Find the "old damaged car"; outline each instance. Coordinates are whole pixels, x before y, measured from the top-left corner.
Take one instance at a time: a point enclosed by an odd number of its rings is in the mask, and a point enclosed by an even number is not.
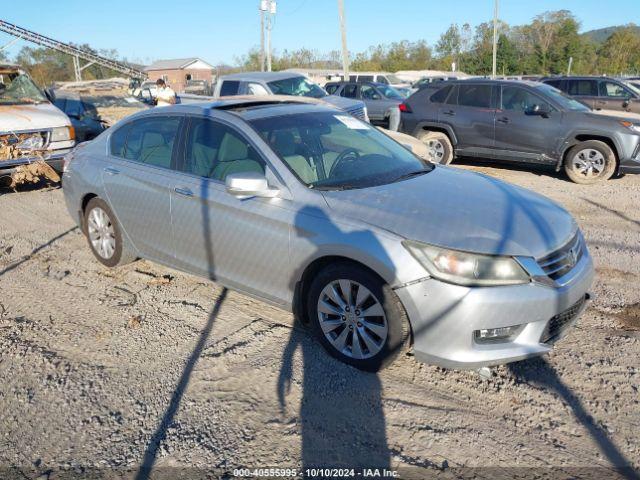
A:
[[[42,175],[55,177],[55,173],[52,169],[62,171],[63,156],[75,146],[75,137],[74,130],[68,117],[52,104],[24,70],[15,65],[0,65],[0,182],[15,184],[24,179],[35,180]]]
[[[67,209],[88,238],[88,245],[99,262],[111,268],[142,258],[210,279],[296,313],[331,355],[360,369],[376,371],[412,345],[417,359],[447,367],[473,369],[545,354],[569,330],[587,304],[595,270],[583,236],[570,213],[545,197],[482,175],[425,162],[373,126],[330,107],[291,99],[250,97],[172,106],[138,113],[122,121],[67,157],[63,185]]]

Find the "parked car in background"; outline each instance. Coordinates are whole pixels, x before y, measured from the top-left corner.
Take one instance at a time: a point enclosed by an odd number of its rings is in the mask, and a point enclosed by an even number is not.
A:
[[[205,80],[188,80],[185,88],[184,93],[204,96],[208,96],[212,95],[211,85]]]
[[[394,74],[386,72],[351,72],[349,76],[349,82],[372,82],[384,84],[396,87],[409,87],[411,86],[410,82],[405,81],[401,79]]]
[[[438,84],[442,82],[456,80],[459,78],[455,76],[429,76],[427,77],[423,77],[415,82],[414,82],[412,86],[417,89],[423,88],[434,84]]]
[[[545,78],[540,81],[546,84],[555,87],[582,102],[592,109],[613,110],[640,113],[640,89],[636,88],[631,82],[607,77],[587,77],[559,77]]]
[[[104,130],[123,118],[138,111],[148,108],[148,106],[131,96],[128,86],[128,81],[120,78],[82,81],[76,82],[58,82],[46,92],[58,108],[65,112],[70,119],[76,131],[76,137],[79,142],[90,140],[94,138]]]
[[[0,177],[9,177],[20,167],[42,158],[55,170],[62,171],[63,157],[75,146],[75,133],[69,118],[51,103],[42,90],[38,88],[28,74],[17,65],[0,64]]]
[[[282,71],[284,72],[249,72],[233,74],[220,77],[215,85],[214,98],[239,95],[253,95],[257,96],[276,95],[296,96],[314,98],[324,101],[341,109],[353,116],[362,120],[369,121],[367,110],[363,101],[329,95],[325,90],[302,75],[292,72]]]
[[[207,278],[295,312],[331,355],[360,369],[376,371],[412,345],[417,359],[447,367],[471,369],[514,361],[547,353],[586,307],[594,273],[593,264],[582,235],[571,215],[558,205],[533,192],[476,174],[425,163],[374,127],[330,107],[298,102],[294,99],[252,97],[153,109],[128,118],[69,156],[62,185],[69,213],[88,238],[88,245],[99,262],[110,267],[144,258]]]
[[[401,130],[423,140],[430,147],[432,161],[447,164],[456,156],[477,157],[553,166],[558,170],[563,168],[573,182],[585,184],[608,179],[616,173],[640,173],[640,120],[608,116],[591,111],[588,107],[551,86],[536,82],[479,79],[448,82],[437,90],[429,89],[419,90],[401,105]]]
[[[335,95],[346,98],[362,100],[366,105],[369,118],[372,123],[388,127],[391,118],[393,114],[397,115],[397,111],[394,114],[393,109],[397,110],[400,103],[405,99],[395,88],[388,85],[374,82],[330,82],[325,85],[325,90],[331,95]]]
[[[106,127],[101,120],[95,107],[88,103],[83,101],[77,94],[69,93],[63,93],[55,97],[54,104],[68,116],[75,130],[77,143],[93,139],[101,133]]]

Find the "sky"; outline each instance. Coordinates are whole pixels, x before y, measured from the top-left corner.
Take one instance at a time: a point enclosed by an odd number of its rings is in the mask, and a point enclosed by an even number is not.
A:
[[[121,57],[136,62],[148,64],[157,59],[199,57],[212,64],[233,64],[235,59],[259,44],[260,26],[258,8],[259,0],[126,0],[57,0],[54,4],[49,0],[11,1],[11,8],[2,9],[1,19],[61,41],[87,44],[96,49],[116,49]],[[432,47],[441,35],[452,23],[476,25],[493,17],[493,0],[345,0],[348,48],[352,52],[365,51],[369,46],[395,41],[425,39]],[[278,0],[272,39],[275,51],[292,50],[304,47],[322,52],[340,49],[340,35],[336,0]],[[536,15],[548,10],[568,9],[581,21],[583,31],[615,25],[631,23],[640,24],[640,0],[500,0],[500,19],[512,25],[527,23]],[[11,57],[27,42],[20,41],[7,49]],[[13,38],[0,31],[0,48]]]

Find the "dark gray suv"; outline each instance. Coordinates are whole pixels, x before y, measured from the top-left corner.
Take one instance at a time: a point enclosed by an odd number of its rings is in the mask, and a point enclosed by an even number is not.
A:
[[[418,91],[399,106],[402,113],[401,130],[424,141],[429,148],[432,161],[447,164],[456,156],[486,158],[554,166],[558,171],[563,167],[571,180],[577,183],[586,184],[608,179],[616,173],[640,173],[640,120],[609,116],[592,110],[553,87],[542,83],[519,81],[479,79],[447,82],[438,90],[429,89]]]

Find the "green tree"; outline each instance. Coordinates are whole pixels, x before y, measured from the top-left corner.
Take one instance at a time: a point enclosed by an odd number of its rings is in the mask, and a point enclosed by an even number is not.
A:
[[[640,36],[630,25],[615,32],[608,38],[599,50],[598,67],[601,73],[605,73],[613,75],[634,74],[640,71]]]

